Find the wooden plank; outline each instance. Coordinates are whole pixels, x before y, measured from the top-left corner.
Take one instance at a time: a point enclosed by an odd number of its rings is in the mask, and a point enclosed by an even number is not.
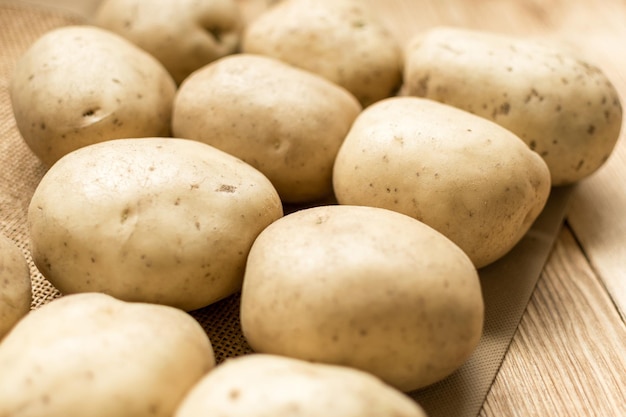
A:
[[[626,327],[618,315],[599,278],[590,267],[569,229],[564,228],[544,271],[481,413],[480,417],[499,416],[569,416],[626,416],[626,364]]]

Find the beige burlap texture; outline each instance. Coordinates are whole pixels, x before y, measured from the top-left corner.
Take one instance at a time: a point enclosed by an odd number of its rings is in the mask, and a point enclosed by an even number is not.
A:
[[[546,209],[528,234],[512,252],[500,261],[480,271],[486,308],[486,319],[483,337],[475,353],[464,366],[448,378],[432,386],[410,395],[420,403],[431,417],[446,416],[466,417],[477,416],[496,375],[542,270],[562,223],[570,190],[565,188],[554,190]],[[39,307],[61,295],[36,269],[29,254],[29,241],[26,214],[30,198],[45,170],[23,141],[16,127],[8,93],[8,85],[16,61],[35,39],[48,30],[64,25],[84,23],[81,17],[63,12],[9,1],[0,1],[0,232],[12,239],[22,250],[30,265],[33,290],[33,308]],[[238,314],[240,298],[236,295],[211,306],[191,313],[202,325],[213,343],[218,361],[252,352],[241,333]]]

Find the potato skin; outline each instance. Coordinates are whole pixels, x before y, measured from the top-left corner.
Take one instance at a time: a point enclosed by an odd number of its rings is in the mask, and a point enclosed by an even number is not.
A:
[[[256,240],[248,258],[241,299],[241,326],[247,341],[256,352],[282,355],[312,361],[353,367],[373,374],[402,391],[411,391],[441,380],[463,364],[477,344],[482,332],[484,308],[478,275],[467,255],[447,238],[419,221],[393,211],[372,207],[335,205],[314,207],[289,214],[266,228]]]
[[[0,344],[0,416],[33,417],[37,416],[58,417],[64,416],[111,417],[170,416],[189,389],[216,364],[210,341],[202,328],[192,317],[177,309],[165,306],[123,302],[103,294],[94,293],[66,296],[52,301],[27,315]]]
[[[7,334],[16,323],[30,311],[32,301],[31,282],[29,268],[25,258],[23,254],[13,241],[0,234],[0,341]]]
[[[340,204],[365,205],[386,208],[406,214],[429,225],[449,238],[468,254],[478,269],[501,258],[522,238],[543,209],[551,191],[549,170],[544,161],[511,132],[488,120],[456,108],[430,100],[413,97],[398,97],[381,101],[365,110],[356,120],[336,158],[333,177],[335,194]]]
[[[46,32],[23,54],[17,63],[10,84],[10,97],[17,126],[24,140],[33,152],[45,165],[50,166],[65,154],[80,147],[110,139],[129,137],[169,136],[170,132],[171,111],[176,85],[165,69],[155,58],[114,33],[90,26],[67,26]]]
[[[550,168],[552,184],[556,186],[572,184],[589,176],[604,164],[613,150],[619,136],[622,122],[622,107],[617,91],[602,70],[554,46],[548,46],[504,35],[456,28],[439,27],[418,35],[406,47],[404,78],[407,94],[444,102],[494,121],[513,132],[544,158]]]
[[[377,417],[384,416],[407,417],[427,417],[419,405],[371,375],[351,368],[311,363],[281,356],[262,354],[252,354],[228,360],[202,379],[185,398],[174,417],[218,416],[223,417],[266,417],[275,416],[306,417]]]
[[[243,25],[242,17],[238,5],[232,0],[105,0],[100,4],[94,17],[94,24],[117,33],[148,52],[159,60],[179,85],[193,71],[217,59],[236,52],[239,46],[240,36]]]
[[[402,82],[402,50],[398,42],[361,0],[287,0],[278,3],[249,23],[244,32],[242,43],[243,52],[270,56],[320,75],[350,91],[364,107],[379,100],[394,95]]]
[[[258,233],[274,220],[282,216],[282,206],[277,193],[267,178],[241,160],[200,142],[175,138],[115,139],[79,149],[62,158],[44,175],[31,200],[28,217],[33,260],[44,276],[64,294],[95,291],[109,294],[124,300],[165,304],[189,310],[206,306],[239,290],[248,251]]]
[[[237,54],[217,61],[195,72],[181,86],[175,98],[172,125],[174,135],[204,142],[236,156],[263,172],[273,183],[284,202],[297,203],[319,200],[332,194],[332,168],[336,154],[352,123],[361,110],[360,104],[349,92],[325,79],[272,58],[247,54]]]

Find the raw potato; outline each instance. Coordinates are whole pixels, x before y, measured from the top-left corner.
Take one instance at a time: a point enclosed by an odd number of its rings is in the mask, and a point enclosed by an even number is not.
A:
[[[195,319],[180,310],[165,306],[123,302],[103,294],[81,294],[62,297],[50,302],[26,316],[0,344],[0,416],[53,417],[81,416],[86,417],[114,417],[171,416],[188,391],[215,365],[214,353],[207,335]]]
[[[256,170],[238,159],[200,142],[171,138],[113,139],[76,150],[58,161],[44,176],[33,195],[28,212],[33,260],[44,276],[62,293],[103,292],[124,300],[165,304],[189,310],[200,308],[240,290],[246,258],[253,241],[261,230],[282,215],[282,206],[278,195],[268,179]]]
[[[0,340],[12,329],[14,325],[30,311],[32,300],[31,280],[28,265],[24,256],[20,249],[7,237],[0,235]]]
[[[411,391],[441,380],[462,365],[476,347],[482,332],[484,309],[478,274],[468,257],[448,239],[428,226],[402,214],[380,208],[330,205],[297,211],[273,223],[259,235],[249,254],[241,298],[241,324],[244,336],[255,351],[332,364],[349,366],[369,372],[402,391]]]
[[[100,5],[94,18],[94,24],[119,34],[153,55],[166,67],[178,85],[193,71],[221,57],[235,53],[238,49],[243,22],[238,5],[232,0],[104,0]]]
[[[360,104],[348,91],[318,76],[293,67],[270,57],[239,54],[224,58],[197,71],[182,84],[175,98],[173,118],[173,132],[175,136],[188,138],[207,143],[240,158],[260,170],[272,181],[283,201],[292,203],[318,200],[332,194],[332,168],[336,154],[352,123],[361,110]]]
[[[365,106],[384,98],[394,95],[402,81],[401,73],[403,64],[402,51],[398,42],[361,0],[285,0],[270,8],[250,23],[244,32],[242,46],[243,52],[267,55],[318,74],[347,89]]]
[[[339,204],[365,205],[381,207],[404,213],[429,225],[449,238],[466,252],[478,269],[504,256],[524,236],[545,205],[551,189],[549,170],[544,161],[513,133],[486,119],[438,102],[414,97],[396,97],[379,102],[365,110],[357,119],[338,153],[334,168],[334,189]]]
[[[312,363],[273,355],[253,354],[227,360],[202,379],[183,401],[174,417],[218,416],[223,417],[260,417],[279,416],[302,417],[379,417],[383,416],[406,417],[427,417],[420,406],[401,393],[369,374],[350,368]]]
[[[406,53],[405,80],[408,94],[437,100],[466,110],[494,121],[513,132],[544,158],[550,168],[552,184],[556,186],[572,184],[592,174],[608,159],[618,139],[622,122],[622,108],[617,91],[600,69],[570,55],[566,51],[538,44],[526,39],[520,39],[498,34],[443,27],[433,29],[417,36],[410,42]]]
[[[90,26],[66,26],[46,33],[33,44],[18,61],[11,80],[10,95],[17,126],[23,138],[32,151],[45,165],[50,166],[66,153],[86,145],[110,139],[129,137],[169,136],[170,132],[171,111],[176,85],[166,70],[155,58],[114,33]]]

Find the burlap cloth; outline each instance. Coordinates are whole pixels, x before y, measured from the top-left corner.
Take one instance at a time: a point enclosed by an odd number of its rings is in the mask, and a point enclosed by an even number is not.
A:
[[[515,332],[562,223],[570,189],[555,189],[547,207],[525,239],[505,258],[480,272],[486,307],[486,317],[484,335],[476,352],[460,370],[448,378],[428,388],[411,394],[425,409],[431,417],[444,416],[477,416]],[[84,23],[83,18],[66,12],[0,0],[0,232],[11,238],[22,250],[30,265],[33,291],[33,308],[37,308],[61,295],[37,270],[29,254],[29,241],[26,220],[27,208],[32,194],[45,170],[25,144],[17,131],[8,94],[8,83],[16,61],[31,43],[45,31],[64,25]],[[212,306],[191,313],[204,327],[214,346],[217,361],[251,352],[241,332],[238,318],[239,298],[237,294]]]

